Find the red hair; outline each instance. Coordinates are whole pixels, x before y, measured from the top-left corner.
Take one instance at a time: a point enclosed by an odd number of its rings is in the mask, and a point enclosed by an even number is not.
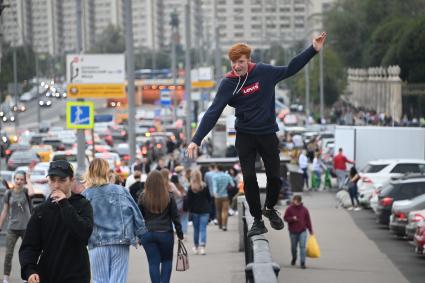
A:
[[[237,60],[244,55],[249,59],[251,55],[251,51],[252,51],[250,46],[244,43],[237,43],[230,47],[229,51],[228,52],[228,58],[233,62]]]

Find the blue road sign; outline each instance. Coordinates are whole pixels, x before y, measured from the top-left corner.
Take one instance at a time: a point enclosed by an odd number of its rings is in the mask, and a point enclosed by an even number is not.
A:
[[[67,102],[67,127],[69,128],[82,129],[86,129],[93,128],[94,122],[94,106],[92,102]]]
[[[164,106],[171,106],[171,91],[167,89],[163,89],[161,90],[160,91],[160,104]]]

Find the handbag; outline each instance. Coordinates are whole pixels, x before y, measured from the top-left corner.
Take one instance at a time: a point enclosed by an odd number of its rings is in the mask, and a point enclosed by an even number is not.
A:
[[[176,259],[176,271],[185,271],[189,269],[189,263],[188,254],[186,249],[182,241],[178,239],[177,261]]]

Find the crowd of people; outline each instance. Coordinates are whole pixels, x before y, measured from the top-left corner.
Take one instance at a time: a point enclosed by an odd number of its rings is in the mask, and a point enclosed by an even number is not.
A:
[[[153,169],[153,164],[146,160],[139,160],[134,164],[132,173],[124,183],[110,170],[108,162],[102,159],[94,159],[81,180],[77,179],[71,164],[63,160],[51,162],[48,172],[48,180],[51,194],[45,202],[33,208],[31,198],[34,193],[30,177],[31,169],[27,172],[17,172],[14,177],[14,187],[5,194],[4,207],[0,217],[0,228],[8,218],[3,282],[7,283],[11,272],[14,249],[18,238],[22,238],[22,244],[19,250],[19,258],[21,265],[21,278],[31,283],[42,282],[126,282],[129,263],[129,246],[143,245],[148,260],[151,282],[169,282],[171,276],[175,233],[179,240],[187,241],[189,222],[193,227],[193,254],[205,255],[207,250],[207,226],[210,222],[214,223],[223,231],[227,231],[228,216],[235,213],[232,204],[233,197],[243,194],[243,182],[237,166],[227,171],[221,166],[211,165],[205,175],[197,168],[187,169],[173,158],[173,165],[162,158]]]

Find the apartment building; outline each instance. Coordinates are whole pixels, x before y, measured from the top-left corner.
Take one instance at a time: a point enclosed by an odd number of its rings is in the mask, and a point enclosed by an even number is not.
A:
[[[10,6],[4,10],[2,14],[2,19],[1,26],[3,34],[3,40],[10,43],[14,46],[18,46],[32,43],[32,21],[31,12],[32,2],[25,0],[5,0],[4,3]]]

